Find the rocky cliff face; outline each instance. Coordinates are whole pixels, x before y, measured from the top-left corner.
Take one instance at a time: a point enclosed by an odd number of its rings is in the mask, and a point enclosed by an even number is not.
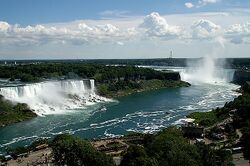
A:
[[[233,81],[235,83],[242,85],[247,81],[250,81],[250,70],[236,70],[234,74]]]

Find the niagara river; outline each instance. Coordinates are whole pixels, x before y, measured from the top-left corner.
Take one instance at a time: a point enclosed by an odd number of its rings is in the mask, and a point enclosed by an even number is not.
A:
[[[228,69],[223,71],[224,73],[218,74],[218,79],[208,81],[196,81],[199,79],[191,77],[185,68],[170,68],[180,72],[182,79],[191,82],[192,86],[179,88],[168,88],[145,92],[137,93],[131,95],[110,100],[95,94],[93,81],[86,82],[77,80],[59,81],[51,81],[34,85],[27,85],[17,90],[17,87],[4,87],[1,92],[7,99],[11,99],[17,102],[26,102],[34,109],[39,116],[31,120],[0,128],[0,151],[4,151],[5,147],[12,147],[22,145],[27,145],[34,140],[38,138],[52,138],[56,135],[63,133],[69,133],[79,137],[88,139],[121,136],[129,132],[153,133],[169,126],[179,124],[181,119],[193,112],[201,112],[208,111],[214,108],[223,106],[227,102],[232,100],[239,95],[235,90],[240,87],[229,82],[232,77],[233,71]],[[169,69],[165,68],[153,67],[158,70]],[[193,72],[191,76],[196,76]]]

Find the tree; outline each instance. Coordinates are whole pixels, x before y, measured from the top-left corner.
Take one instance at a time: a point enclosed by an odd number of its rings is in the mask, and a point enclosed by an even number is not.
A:
[[[250,121],[249,122],[248,126],[249,124],[249,126],[243,128],[242,131],[243,134],[241,139],[241,143],[244,148],[243,152],[244,156],[244,158],[248,159],[250,163]]]
[[[216,165],[216,156],[215,151],[211,149],[208,145],[206,145],[203,143],[197,143],[195,144],[201,157],[201,160],[200,165],[205,166],[212,166]]]
[[[156,160],[151,158],[147,156],[146,152],[143,147],[133,145],[135,146],[130,146],[127,151],[127,152],[123,157],[122,161],[121,162],[121,166],[155,166],[157,165]]]
[[[103,153],[96,151],[92,145],[88,142],[83,140],[78,139],[80,138],[75,138],[71,136],[66,134],[62,134],[55,137],[51,144],[55,160],[55,165],[59,165],[78,166],[83,166],[81,165],[88,166],[94,166],[92,165],[101,166],[114,166],[114,162],[111,157],[110,157]]]
[[[157,134],[152,142],[147,148],[148,155],[155,158],[158,162],[159,165],[164,166],[178,166],[183,165],[184,162],[186,166],[192,166],[199,165],[200,157],[198,153],[197,149],[194,145],[190,145],[187,140],[183,137],[181,130],[174,127],[170,127],[162,131]]]

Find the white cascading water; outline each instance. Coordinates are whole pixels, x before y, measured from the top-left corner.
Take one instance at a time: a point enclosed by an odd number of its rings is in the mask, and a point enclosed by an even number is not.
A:
[[[195,63],[188,63],[188,67],[182,71],[180,71],[181,79],[185,81],[189,82],[192,84],[198,84],[202,83],[213,84],[218,84],[231,82],[233,78],[234,70],[227,70],[223,69],[223,66],[216,66],[215,63],[217,59],[212,56],[206,56],[202,58],[197,62]]]
[[[221,64],[216,63],[218,59],[219,55],[223,55],[224,50],[225,46],[224,44],[225,40],[222,36],[217,36],[219,37],[215,38],[213,44],[211,48],[212,52],[206,55],[197,62],[187,62],[187,64],[188,68],[183,71],[180,72],[181,78],[183,80],[191,83],[192,84],[198,84],[202,83],[211,84],[222,84],[231,82],[233,78],[234,72],[234,70],[230,69],[225,70],[224,68],[224,64],[219,63]],[[219,62],[222,62],[222,58],[221,61]]]
[[[187,62],[187,64],[188,68],[180,73],[182,81],[183,80],[189,82],[192,84],[198,84],[202,83],[211,84],[222,84],[231,82],[233,78],[234,70],[225,70],[224,68],[224,64],[216,64],[216,63],[218,59],[219,55],[223,55],[224,50],[225,46],[224,44],[225,40],[222,36],[217,36],[219,37],[215,38],[211,46],[213,46],[211,48],[212,52],[206,55],[197,62]]]
[[[94,80],[92,79],[90,81],[90,85],[92,93],[94,90],[95,92],[95,87]]]
[[[65,113],[67,111],[86,107],[84,106],[95,104],[93,103],[108,101],[106,98],[99,96],[95,94],[95,86],[94,80],[90,79],[91,80],[74,80],[52,81],[32,84],[28,84],[24,86],[8,87],[4,87],[0,88],[0,94],[4,96],[7,99],[14,102],[24,103],[28,104],[30,108],[34,110],[36,114],[40,115],[55,114]]]

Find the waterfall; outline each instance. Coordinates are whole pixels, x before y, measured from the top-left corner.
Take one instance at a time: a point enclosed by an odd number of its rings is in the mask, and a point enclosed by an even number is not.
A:
[[[54,114],[60,113],[64,113],[67,111],[85,107],[85,106],[94,104],[94,103],[107,101],[107,99],[102,97],[95,94],[95,89],[94,80],[90,79],[84,80],[74,80],[52,81],[45,82],[23,85],[25,86],[5,87],[0,88],[0,94],[4,96],[7,99],[14,102],[27,103],[30,107],[32,109],[39,115]]]
[[[215,69],[210,71],[207,71],[201,68],[194,65],[195,66],[181,67],[164,67],[160,70],[170,70],[181,73],[180,74],[180,76],[182,81],[186,81],[192,84],[204,84],[202,83],[211,84],[220,84],[229,83],[233,81],[234,73],[235,73],[235,69],[225,69],[221,67],[215,67]]]
[[[186,81],[192,84],[196,84],[203,83],[211,84],[226,83],[231,83],[229,82],[233,81],[233,77],[235,70],[233,69],[217,69],[217,70],[213,75],[209,75],[212,77],[206,77],[206,73],[202,74],[202,72],[197,68],[189,68],[191,67],[184,69],[180,71],[181,80]]]
[[[232,81],[234,73],[234,70],[232,69],[224,69],[223,66],[217,66],[215,65],[216,59],[212,57],[206,56],[205,57],[201,59],[197,62],[193,63],[188,63],[188,67],[180,72],[181,78],[183,80],[192,83],[190,84],[194,84],[205,83],[210,84],[227,83]]]
[[[90,82],[91,92],[94,93],[95,91],[95,84],[93,79],[91,79]]]

